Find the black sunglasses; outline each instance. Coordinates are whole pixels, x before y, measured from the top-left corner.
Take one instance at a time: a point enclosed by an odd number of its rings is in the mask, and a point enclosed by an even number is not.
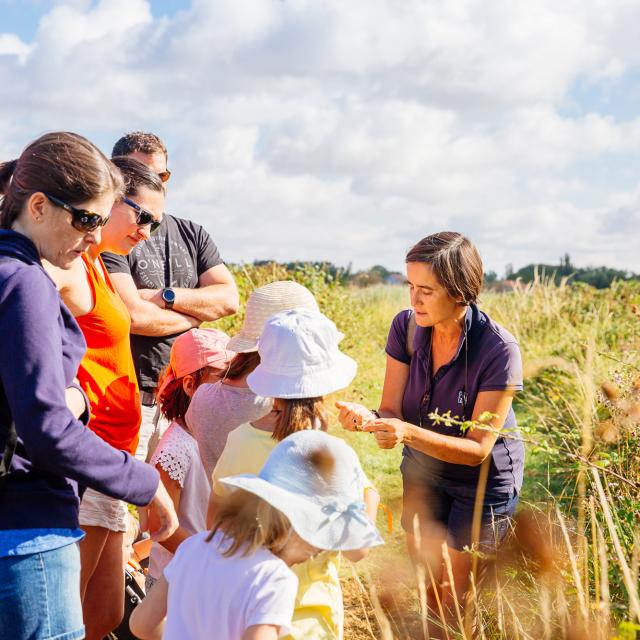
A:
[[[143,226],[150,225],[150,233],[154,233],[158,229],[162,222],[156,219],[153,213],[143,208],[132,200],[127,197],[123,197],[121,200],[136,211],[136,225]]]
[[[110,216],[103,216],[97,213],[88,210],[76,208],[53,196],[47,193],[43,192],[46,197],[56,206],[62,208],[71,214],[72,217],[71,224],[75,229],[81,232],[91,232],[104,225],[109,221]]]

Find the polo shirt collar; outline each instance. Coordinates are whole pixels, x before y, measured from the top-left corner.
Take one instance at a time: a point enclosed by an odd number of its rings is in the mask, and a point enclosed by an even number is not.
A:
[[[474,325],[474,316],[478,315],[478,310],[475,304],[468,305],[464,320],[464,324],[466,327],[467,338]],[[456,352],[452,360],[453,361],[457,360],[460,354],[464,344],[465,338],[465,332],[463,327]]]
[[[475,304],[468,305],[464,320],[467,330],[467,336],[473,336],[485,321],[484,316]],[[423,328],[418,326],[416,336],[422,331],[424,331],[424,337],[418,339],[414,338],[414,344],[420,344],[416,349],[419,358],[428,360],[431,356],[429,346],[431,337],[432,327]],[[463,329],[455,354],[450,362],[456,361],[460,354],[464,345],[465,334]]]

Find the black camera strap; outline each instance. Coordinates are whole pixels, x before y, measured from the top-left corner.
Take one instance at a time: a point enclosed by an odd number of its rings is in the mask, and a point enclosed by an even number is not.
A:
[[[12,419],[9,427],[5,443],[4,450],[0,459],[0,487],[3,485],[7,475],[8,475],[11,463],[17,444],[17,434],[15,424]]]

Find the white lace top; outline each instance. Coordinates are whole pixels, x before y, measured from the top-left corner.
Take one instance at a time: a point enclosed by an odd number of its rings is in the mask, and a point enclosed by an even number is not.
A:
[[[162,437],[151,460],[151,464],[163,469],[171,479],[177,481],[182,489],[179,504],[176,510],[180,526],[192,534],[206,530],[206,515],[210,489],[209,481],[201,461],[197,443],[191,434],[175,422],[172,422]],[[151,552],[149,568],[150,575],[156,579],[161,577],[163,569],[174,555],[158,543],[154,543]]]

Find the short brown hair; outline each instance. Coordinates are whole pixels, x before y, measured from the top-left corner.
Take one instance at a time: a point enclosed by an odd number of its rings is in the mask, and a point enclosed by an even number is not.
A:
[[[237,379],[245,376],[252,372],[260,363],[260,354],[255,350],[254,352],[241,352],[236,354],[231,361],[226,372],[225,377],[231,380]]]
[[[0,163],[0,228],[10,229],[21,212],[25,203],[34,192],[45,192],[71,205],[78,204],[112,192],[115,198],[121,197],[123,187],[122,177],[118,169],[108,160],[104,154],[87,139],[77,134],[68,132],[51,132],[40,137],[28,145],[17,160]]]
[[[417,262],[430,265],[438,280],[453,299],[460,300],[465,305],[477,302],[483,283],[483,266],[481,258],[475,246],[466,236],[456,232],[441,232],[427,236],[422,239],[409,250],[406,256],[406,263]]]
[[[241,556],[248,556],[263,547],[277,555],[281,552],[288,541],[292,532],[291,524],[285,515],[257,496],[241,489],[237,489],[221,498],[220,507],[217,509],[213,527],[206,541],[210,541],[219,530],[224,533],[227,545],[221,550],[221,555],[229,557],[241,551]]]
[[[121,137],[115,144],[112,151],[112,157],[119,156],[125,156],[135,152],[139,152],[147,154],[158,153],[163,153],[167,160],[168,156],[167,150],[161,138],[152,133],[136,131],[128,133]]]
[[[319,425],[320,430],[327,431],[328,421],[323,397],[314,397],[316,398],[294,399],[278,399],[284,406],[272,435],[273,439],[280,441],[295,432],[310,429],[315,429]]]

